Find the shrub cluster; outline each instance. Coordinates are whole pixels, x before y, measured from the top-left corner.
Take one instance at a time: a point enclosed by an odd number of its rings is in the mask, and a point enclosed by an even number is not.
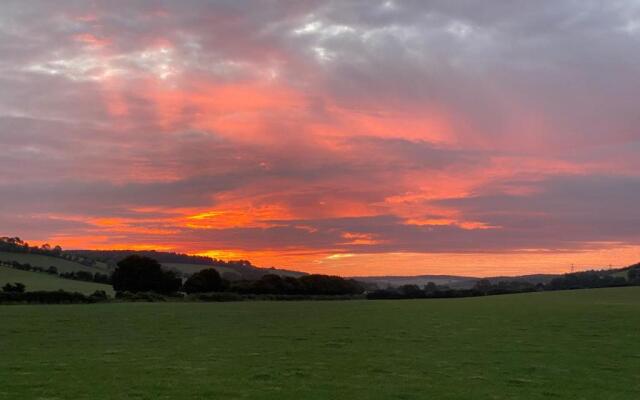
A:
[[[305,275],[298,278],[292,277],[283,277],[273,274],[268,274],[255,281],[243,281],[231,282],[228,290],[244,294],[268,294],[279,295],[330,296],[353,295],[362,294],[365,289],[363,284],[353,279],[346,279],[341,277],[313,274],[315,275]]]
[[[237,293],[231,292],[212,292],[208,293],[195,293],[188,295],[186,299],[190,301],[213,302],[221,302],[240,301],[245,300],[243,296]]]
[[[28,263],[22,263],[15,261],[8,262],[4,262],[3,265],[19,270],[43,273],[47,273],[52,275],[56,275],[62,278],[90,282],[106,284],[111,284],[111,279],[109,275],[100,273],[99,272],[93,273],[86,271],[64,272],[59,273],[57,267],[51,266],[45,269],[45,268],[34,266]]]
[[[59,276],[62,278],[82,281],[99,283],[104,284],[111,284],[111,279],[109,275],[97,272],[92,274],[91,272],[83,271],[74,271],[76,272],[59,273]]]
[[[97,291],[88,296],[81,293],[60,290],[56,291],[38,291],[8,292],[6,291],[0,292],[0,304],[81,304],[102,302],[108,300],[108,297],[104,291]]]
[[[301,295],[279,294],[242,294],[234,292],[213,292],[209,293],[194,293],[185,297],[185,300],[189,301],[206,302],[224,302],[249,300],[256,301],[311,301],[342,300],[346,300],[365,299],[364,295]]]
[[[19,282],[15,282],[14,284],[9,283],[5,284],[2,288],[2,292],[9,293],[24,293],[26,288],[24,284]]]
[[[120,291],[116,293],[115,298],[119,300],[137,302],[135,301],[146,302],[163,302],[167,301],[168,297],[158,293],[152,292],[138,292]]]

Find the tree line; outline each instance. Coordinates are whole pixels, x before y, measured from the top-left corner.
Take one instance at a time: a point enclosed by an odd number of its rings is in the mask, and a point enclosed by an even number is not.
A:
[[[46,243],[40,246],[32,246],[18,237],[0,237],[0,251],[19,253],[24,253],[44,255],[64,259],[70,261],[76,262],[85,266],[95,266],[96,262],[94,259],[76,254],[66,252],[58,245],[52,246]]]
[[[69,279],[88,282],[92,282],[106,284],[111,284],[111,278],[109,274],[105,274],[98,272],[93,273],[86,271],[59,272],[57,266],[51,266],[47,268],[33,266],[29,263],[22,263],[15,261],[7,261],[3,262],[0,262],[0,265],[4,265],[11,268],[26,271],[36,272],[59,276],[60,278]]]
[[[111,276],[105,274],[80,271],[59,274],[54,266],[47,269],[14,262],[7,264],[13,268],[54,274],[66,278],[111,284],[116,292],[116,298],[127,301],[164,301],[170,298],[187,298],[196,301],[230,301],[248,299],[262,299],[289,300],[323,298],[347,299],[366,295],[366,299],[404,299],[469,297],[544,291],[640,285],[640,263],[625,269],[626,278],[620,274],[612,275],[610,271],[590,271],[567,274],[557,277],[546,283],[535,284],[521,280],[492,282],[487,279],[482,279],[469,289],[456,289],[431,283],[421,287],[417,285],[404,285],[399,287],[382,289],[356,280],[333,276],[315,274],[295,277],[266,274],[255,280],[230,281],[225,279],[213,268],[204,269],[191,275],[184,281],[178,272],[164,269],[156,259],[140,255],[131,255],[118,262]],[[108,300],[107,294],[100,290],[89,296],[61,291],[51,291],[26,292],[23,283],[5,284],[0,293],[0,303],[74,303],[88,303]]]
[[[502,280],[494,283],[488,279],[482,279],[476,282],[472,288],[464,289],[453,289],[447,286],[437,285],[431,282],[422,287],[415,285],[403,285],[395,288],[377,289],[367,293],[367,299],[406,299],[429,298],[449,298],[524,293],[528,292],[583,289],[640,285],[640,264],[636,264],[627,268],[626,277],[620,275],[616,276],[611,275],[611,271],[588,271],[565,274],[554,278],[546,284],[542,283],[535,284],[524,281],[510,281]]]
[[[216,292],[229,292],[241,294],[313,295],[329,296],[342,295],[358,295],[364,292],[365,286],[357,281],[336,276],[318,275],[305,275],[299,278],[289,277],[283,277],[273,274],[264,275],[256,280],[230,281],[223,279],[215,269],[207,268],[193,274],[183,282],[176,272],[163,269],[158,261],[149,257],[137,255],[132,255],[120,261],[112,275],[112,284],[115,291],[135,293],[142,292],[152,292],[167,295],[183,292],[188,294]]]
[[[226,261],[206,256],[191,255],[180,253],[150,250],[72,250],[65,253],[79,257],[88,258],[105,263],[111,267],[116,267],[118,262],[132,255],[137,255],[155,259],[162,264],[188,264],[201,265],[215,267],[229,267],[245,275],[245,273],[250,274],[260,269],[251,264],[249,260],[234,260]]]
[[[96,291],[90,295],[86,295],[82,293],[61,290],[53,291],[26,291],[24,285],[19,282],[14,284],[5,284],[0,292],[0,304],[82,304],[104,302],[109,299],[105,291]]]

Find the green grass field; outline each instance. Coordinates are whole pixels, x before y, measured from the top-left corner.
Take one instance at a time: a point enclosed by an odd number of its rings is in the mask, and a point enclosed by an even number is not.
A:
[[[0,399],[417,399],[640,399],[640,287],[439,300],[199,303],[123,303],[57,306],[0,306]]]
[[[99,272],[102,273],[107,273],[108,269],[107,265],[103,263],[98,263],[93,267],[88,267],[79,263],[56,257],[38,254],[7,252],[0,252],[0,261],[16,261],[22,263],[28,263],[33,266],[37,266],[45,269],[54,266],[58,269],[58,272],[68,272],[85,271],[93,273]]]
[[[97,290],[103,290],[113,297],[114,292],[111,286],[97,283],[78,281],[60,278],[56,276],[45,273],[18,270],[8,267],[0,266],[0,286],[10,283],[20,282],[26,285],[26,290],[30,291],[45,290],[64,290],[74,292],[78,292],[86,294],[90,294]]]

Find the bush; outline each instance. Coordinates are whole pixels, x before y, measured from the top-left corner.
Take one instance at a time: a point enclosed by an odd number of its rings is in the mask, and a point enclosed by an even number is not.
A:
[[[187,300],[195,301],[212,302],[220,302],[241,301],[244,299],[240,294],[231,292],[212,292],[210,293],[200,293],[192,294],[187,297]]]
[[[12,285],[12,284],[8,283],[2,287],[2,291],[6,293],[24,293],[26,288],[26,287],[23,283],[17,282]]]
[[[168,301],[166,297],[160,294],[153,292],[134,292],[122,291],[116,293],[115,298],[119,300],[127,301],[154,302],[163,302]]]
[[[97,290],[89,296],[90,299],[95,302],[103,302],[108,300],[108,296],[106,292],[102,290]]]
[[[89,297],[81,293],[58,290],[60,291],[44,291],[22,292],[4,292],[0,293],[0,303],[17,303],[40,304],[65,304],[88,303],[96,302]]]

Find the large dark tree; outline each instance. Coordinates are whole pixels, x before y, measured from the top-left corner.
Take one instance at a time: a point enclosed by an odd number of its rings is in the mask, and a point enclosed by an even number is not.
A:
[[[159,262],[151,258],[135,255],[131,255],[118,263],[112,277],[112,283],[114,290],[118,291],[141,292],[155,292],[165,294],[177,292],[181,286],[181,279],[176,276],[172,271],[163,270]]]
[[[223,280],[218,272],[214,268],[209,268],[197,272],[187,279],[183,286],[183,290],[188,293],[196,293],[217,292],[223,290],[225,286]]]

